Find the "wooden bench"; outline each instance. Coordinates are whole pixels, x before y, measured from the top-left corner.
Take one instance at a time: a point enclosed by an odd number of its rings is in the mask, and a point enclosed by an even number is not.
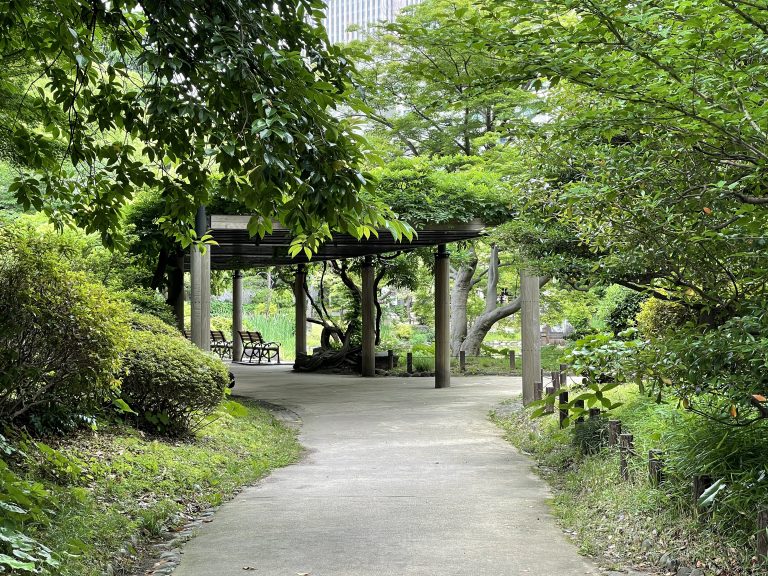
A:
[[[211,351],[217,354],[222,360],[226,357],[232,359],[232,351],[233,345],[231,341],[227,339],[223,331],[219,330],[210,330],[210,341]]]
[[[248,363],[252,363],[255,357],[260,365],[264,359],[269,363],[276,358],[278,365],[280,362],[280,351],[279,353],[280,344],[276,342],[265,341],[260,332],[254,331],[237,331],[243,345],[240,360],[241,362],[245,356],[248,355]]]
[[[191,334],[188,330],[184,329],[182,331],[184,337],[189,340],[191,341],[192,339]]]

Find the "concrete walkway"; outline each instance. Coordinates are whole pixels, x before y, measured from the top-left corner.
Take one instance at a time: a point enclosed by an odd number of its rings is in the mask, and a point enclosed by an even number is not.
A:
[[[241,576],[249,573],[266,576],[517,576],[567,576],[599,573],[596,567],[579,556],[547,511],[545,485],[529,470],[529,461],[502,439],[500,431],[487,420],[487,413],[496,403],[520,392],[520,379],[503,377],[455,378],[450,389],[435,390],[429,378],[387,378],[365,379],[334,375],[294,374],[283,367],[235,367],[238,394],[284,406],[296,412],[302,420],[300,440],[309,450],[302,462],[280,470],[222,507],[187,545],[175,576]]]

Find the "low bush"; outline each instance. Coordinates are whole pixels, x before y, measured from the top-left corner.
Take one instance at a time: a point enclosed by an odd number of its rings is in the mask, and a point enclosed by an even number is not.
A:
[[[643,302],[649,297],[641,292],[627,292],[611,311],[606,320],[607,327],[616,334],[622,332],[635,325],[635,320]]]
[[[114,373],[117,369],[125,328],[125,306],[113,299],[104,287],[90,282],[82,274],[71,272],[56,257],[55,237],[38,233],[31,228],[17,224],[0,223],[2,230],[0,237],[0,420],[18,424],[30,424],[38,431],[67,429],[89,418],[115,391]]]
[[[136,328],[128,338],[127,347],[122,357],[122,365],[119,377],[121,383],[121,397],[135,413],[140,426],[153,432],[174,436],[186,434],[193,431],[214,411],[221,401],[229,383],[228,372],[220,360],[200,351],[175,331],[156,319],[137,314],[132,322]]]
[[[690,566],[698,566],[706,574],[726,574],[734,576],[765,576],[768,565],[755,556],[758,511],[768,509],[768,470],[765,459],[765,446],[768,441],[768,420],[757,421],[748,426],[735,426],[706,419],[679,407],[676,401],[660,401],[639,392],[637,386],[623,385],[610,391],[609,395],[616,406],[611,417],[621,421],[622,431],[634,435],[634,452],[627,458],[631,477],[625,482],[619,478],[619,449],[605,447],[605,419],[597,418],[560,430],[557,417],[531,418],[528,410],[500,410],[494,418],[507,432],[507,439],[536,460],[539,470],[555,487],[554,510],[569,530],[573,531],[582,550],[594,555],[605,553],[607,559],[626,565],[631,561],[644,565],[658,562],[663,554]],[[657,486],[648,481],[648,452],[652,449],[661,450],[663,466],[663,481]],[[715,484],[706,497],[696,502],[691,495],[693,476],[708,475]]]
[[[160,295],[157,291],[146,288],[133,287],[129,290],[119,291],[118,295],[128,303],[133,312],[151,315],[161,320],[169,326],[176,326],[176,319],[171,308]]]
[[[686,322],[693,321],[694,317],[689,308],[675,302],[664,301],[656,298],[649,298],[641,303],[639,312],[636,317],[637,327],[640,334],[646,338],[661,338],[670,332],[683,326]]]

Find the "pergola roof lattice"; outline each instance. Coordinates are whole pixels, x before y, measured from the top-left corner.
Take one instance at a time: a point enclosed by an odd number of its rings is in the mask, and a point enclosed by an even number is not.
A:
[[[271,233],[262,238],[250,236],[246,227],[251,216],[229,215],[210,215],[209,228],[218,245],[211,247],[211,268],[217,270],[229,270],[268,266],[292,265],[309,262],[308,258],[302,253],[292,258],[288,252],[292,237],[290,230],[276,225]],[[334,233],[332,239],[323,244],[317,253],[313,255],[311,261],[334,260],[402,251],[408,251],[480,237],[484,230],[483,222],[473,222],[429,225],[418,228],[413,240],[396,241],[388,230],[380,230],[379,235],[359,240],[348,234]]]

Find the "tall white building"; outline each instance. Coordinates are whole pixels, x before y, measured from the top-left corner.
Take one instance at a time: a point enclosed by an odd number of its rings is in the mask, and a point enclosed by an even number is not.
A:
[[[392,21],[403,7],[416,4],[421,0],[328,0],[326,12],[325,25],[331,43],[343,43],[364,37],[369,25],[383,21]],[[347,30],[354,25],[357,30],[351,31]]]

